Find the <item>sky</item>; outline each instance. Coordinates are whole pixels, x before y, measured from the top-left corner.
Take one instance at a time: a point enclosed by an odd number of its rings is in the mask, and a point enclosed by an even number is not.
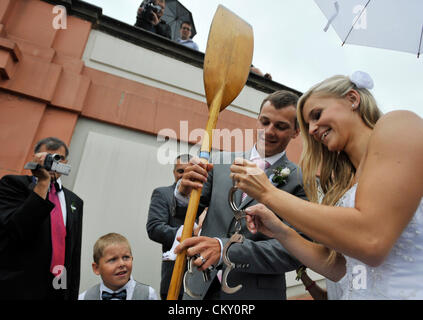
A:
[[[353,45],[341,46],[342,42],[331,26],[326,33],[323,30],[328,20],[313,0],[269,0],[265,1],[249,0],[179,0],[192,13],[197,33],[193,40],[199,45],[200,51],[205,52],[208,34],[213,17],[219,4],[229,9],[251,25],[254,33],[254,45],[253,64],[264,73],[270,73],[274,81],[303,92],[324,79],[336,74],[349,75],[358,70],[367,72],[373,78],[374,87],[371,91],[375,97],[383,113],[401,109],[413,111],[423,118],[423,55],[419,58],[414,54]],[[142,0],[84,0],[103,9],[103,14],[130,24],[135,24],[137,9]]]

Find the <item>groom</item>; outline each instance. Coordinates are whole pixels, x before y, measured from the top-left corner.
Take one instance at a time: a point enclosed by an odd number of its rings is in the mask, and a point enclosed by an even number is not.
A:
[[[294,270],[301,265],[296,259],[292,258],[277,240],[269,238],[261,234],[252,234],[248,232],[243,221],[241,233],[245,238],[242,244],[236,243],[230,246],[228,256],[232,262],[243,267],[231,271],[228,277],[228,286],[233,287],[242,283],[242,288],[234,294],[227,294],[221,291],[220,276],[219,270],[224,271],[225,267],[222,261],[222,249],[234,232],[235,225],[234,214],[228,203],[228,192],[233,185],[230,176],[230,163],[216,164],[208,173],[205,165],[191,162],[175,190],[175,196],[180,204],[188,204],[191,189],[199,187],[199,183],[203,183],[203,188],[199,211],[208,206],[208,211],[200,236],[187,239],[175,249],[176,254],[187,248],[187,256],[200,255],[193,263],[199,268],[193,268],[193,275],[189,277],[187,285],[191,292],[203,299],[215,299],[219,300],[234,299],[286,299],[286,291],[285,272]],[[302,178],[299,168],[287,159],[285,150],[291,139],[296,138],[299,132],[296,119],[296,106],[298,98],[296,94],[286,91],[278,91],[265,98],[262,103],[257,121],[257,128],[259,132],[257,144],[249,151],[240,156],[253,161],[261,161],[268,176],[272,175],[274,169],[289,169],[289,176],[277,187],[301,198],[306,198],[302,185]],[[254,199],[243,195],[241,190],[237,190],[234,196],[238,208],[243,209],[257,203]],[[210,266],[218,267],[211,271],[208,281],[203,280],[202,271]],[[231,154],[232,160],[239,155]],[[185,294],[184,299],[193,298]]]

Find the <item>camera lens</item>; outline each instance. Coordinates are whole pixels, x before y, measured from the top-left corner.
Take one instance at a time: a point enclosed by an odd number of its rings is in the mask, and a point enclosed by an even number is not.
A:
[[[59,154],[53,154],[52,157],[55,161],[59,161],[64,160],[64,156],[63,156]]]

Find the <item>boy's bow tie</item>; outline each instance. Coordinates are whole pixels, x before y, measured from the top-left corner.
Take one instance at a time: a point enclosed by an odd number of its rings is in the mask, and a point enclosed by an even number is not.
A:
[[[102,300],[110,300],[114,298],[117,299],[122,300],[126,300],[127,293],[125,288],[125,290],[120,291],[116,293],[111,293],[104,291],[102,293]]]

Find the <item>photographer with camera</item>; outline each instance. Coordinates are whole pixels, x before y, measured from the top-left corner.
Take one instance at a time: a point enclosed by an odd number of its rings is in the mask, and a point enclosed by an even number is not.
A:
[[[135,26],[157,34],[167,38],[171,40],[171,29],[169,25],[165,21],[161,20],[166,6],[165,0],[144,0],[141,4],[138,10],[137,14],[137,18]]]
[[[57,138],[51,137],[40,140],[36,145],[31,163],[26,164],[31,166],[32,176],[22,175],[7,175],[1,178],[0,183],[0,289],[0,299],[59,300],[77,300],[79,290],[82,229],[83,201],[75,194],[62,186],[60,176],[69,172],[70,166],[66,164],[69,151],[65,143]]]

